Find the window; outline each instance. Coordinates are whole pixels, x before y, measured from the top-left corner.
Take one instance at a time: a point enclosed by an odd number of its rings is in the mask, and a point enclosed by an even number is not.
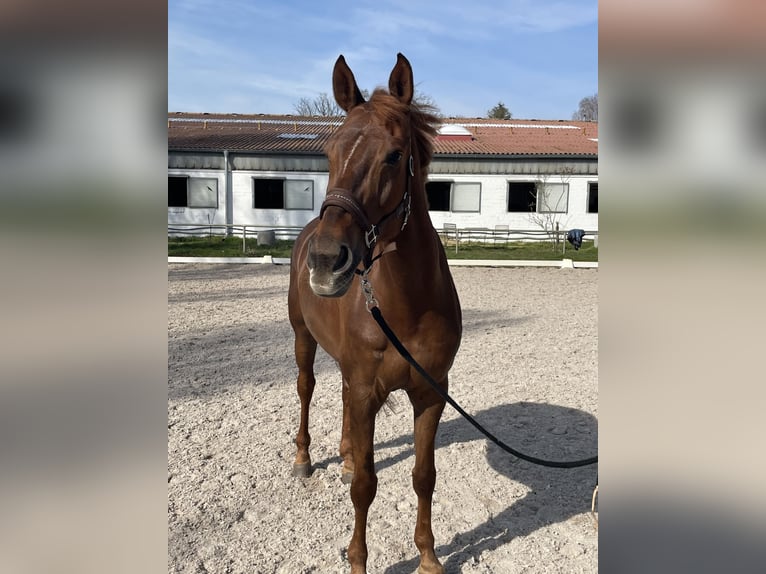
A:
[[[285,180],[285,209],[296,209],[313,210],[313,180]]]
[[[168,207],[185,207],[188,205],[187,190],[188,177],[182,177],[168,176]]]
[[[525,181],[521,182],[508,182],[508,201],[507,208],[508,212],[535,212],[537,201],[537,186],[535,182],[531,181]]]
[[[203,178],[180,176],[168,176],[168,207],[218,208],[218,180],[215,178]]]
[[[203,207],[214,208],[218,207],[218,194],[217,190],[218,180],[213,178],[189,178],[189,190],[188,194],[189,200],[189,207]]]
[[[568,183],[553,183],[536,181],[508,182],[507,212],[540,213],[566,213],[568,209]]]
[[[562,183],[553,183],[543,182],[539,186],[543,193],[538,193],[537,213],[566,213],[568,210],[568,184]]]
[[[588,194],[587,213],[598,213],[598,182],[588,182]]]
[[[481,188],[481,183],[453,183],[452,208],[452,212],[480,212]]]
[[[253,207],[257,209],[284,209],[284,179],[263,179],[253,178]]]
[[[260,209],[313,210],[313,190],[314,182],[310,180],[289,180],[277,178],[253,178],[253,208]]]
[[[430,181],[426,183],[426,192],[430,211],[475,212],[480,212],[481,196],[481,183],[471,183],[444,181]]]
[[[439,181],[430,181],[426,183],[426,191],[429,208],[428,206],[429,211],[449,211],[450,205],[451,182]]]

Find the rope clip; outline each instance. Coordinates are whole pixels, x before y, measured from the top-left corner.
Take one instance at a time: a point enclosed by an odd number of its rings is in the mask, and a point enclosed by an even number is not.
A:
[[[371,313],[371,309],[374,307],[378,307],[378,301],[375,299],[372,286],[368,278],[370,267],[367,267],[361,274],[361,285],[362,291],[365,297],[365,302],[367,311]]]

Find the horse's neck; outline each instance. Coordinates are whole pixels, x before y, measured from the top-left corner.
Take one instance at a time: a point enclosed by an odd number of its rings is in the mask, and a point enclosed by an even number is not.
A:
[[[387,259],[394,259],[398,267],[405,267],[395,271],[399,273],[406,272],[433,272],[440,269],[440,256],[439,239],[433,227],[428,210],[425,188],[425,182],[417,176],[412,179],[410,193],[411,208],[406,225],[392,242],[396,242],[397,257]],[[401,224],[398,218],[396,224]]]
[[[392,265],[392,272],[399,274],[405,274],[421,278],[440,274],[442,267],[440,241],[433,227],[425,202],[419,205],[413,201],[412,211],[406,226],[394,240],[396,244],[396,256],[387,258]]]

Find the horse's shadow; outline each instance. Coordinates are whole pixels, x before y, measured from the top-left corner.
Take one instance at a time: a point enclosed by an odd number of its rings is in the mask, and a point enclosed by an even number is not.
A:
[[[595,465],[573,469],[545,468],[517,459],[488,441],[486,458],[492,470],[527,486],[530,490],[523,498],[517,499],[472,530],[455,534],[449,542],[436,547],[436,553],[443,562],[447,574],[459,572],[462,565],[485,552],[495,550],[516,538],[525,536],[544,526],[564,521],[572,516],[589,510],[592,493],[597,481],[597,469]],[[593,416],[580,410],[539,403],[515,403],[491,408],[476,414],[476,419],[500,439],[527,454],[550,460],[570,460],[591,457],[597,451],[597,421]],[[452,444],[486,439],[469,423],[461,418],[441,423],[436,442],[436,449]],[[413,558],[394,564],[385,570],[385,574],[411,574],[418,566],[419,558],[415,552]],[[376,462],[376,469],[380,470],[412,456],[413,452],[411,447],[395,455]],[[412,434],[375,445],[379,448],[412,445]]]
[[[491,551],[547,525],[564,521],[574,515],[589,511],[592,494],[598,478],[596,465],[571,469],[548,468],[534,465],[508,454],[488,440],[486,458],[491,470],[530,488],[528,493],[492,515],[490,519],[469,531],[455,534],[452,540],[435,548],[436,553],[444,565],[446,574],[458,573],[463,564],[487,551]],[[494,407],[475,414],[476,420],[501,440],[520,451],[539,458],[559,461],[585,459],[597,452],[597,420],[590,414],[576,409],[540,403],[521,402]],[[487,439],[466,420],[459,418],[440,423],[435,445],[436,450],[454,444]],[[375,450],[405,447],[396,454],[376,461],[376,472],[413,457],[413,435],[409,433],[393,440],[376,443]],[[388,567],[384,574],[410,574],[418,568],[419,557],[414,550],[413,557]],[[332,462],[341,463],[339,456],[315,463],[315,468],[327,468]]]

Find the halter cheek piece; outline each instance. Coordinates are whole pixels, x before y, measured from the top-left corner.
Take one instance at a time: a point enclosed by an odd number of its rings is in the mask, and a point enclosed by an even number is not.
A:
[[[328,191],[321,207],[319,216],[321,220],[326,209],[331,206],[338,207],[349,213],[361,228],[364,234],[365,243],[368,249],[368,253],[365,259],[365,266],[369,265],[372,250],[380,234],[380,228],[388,219],[403,215],[403,221],[400,231],[404,229],[407,223],[411,208],[410,178],[414,176],[414,166],[412,154],[409,158],[409,176],[407,180],[407,188],[401,200],[394,210],[385,215],[375,224],[371,223],[358,200],[352,195],[350,191],[342,188],[333,188]]]

